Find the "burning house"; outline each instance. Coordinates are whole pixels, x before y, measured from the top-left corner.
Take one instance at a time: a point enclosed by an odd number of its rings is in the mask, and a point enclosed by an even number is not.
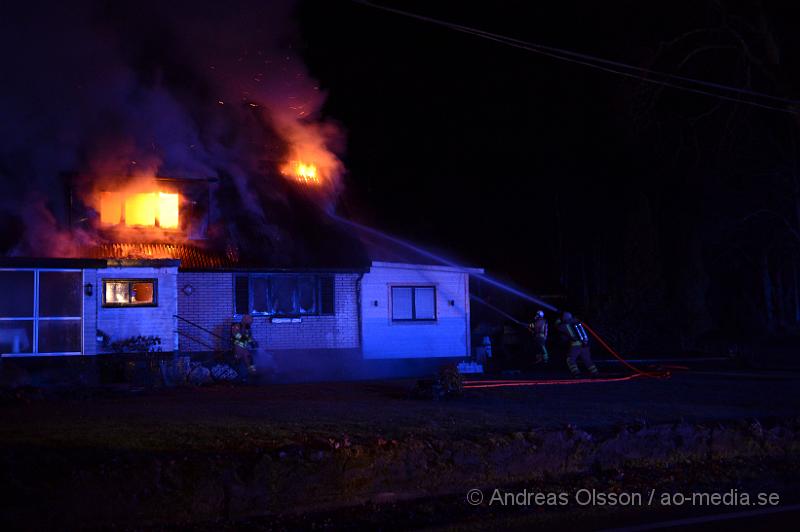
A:
[[[253,219],[227,220],[222,216],[226,184],[218,180],[154,179],[96,191],[87,202],[73,201],[70,217],[79,232],[95,227],[95,238],[68,257],[7,257],[0,261],[0,287],[6,296],[0,310],[0,351],[3,357],[114,356],[157,351],[164,356],[179,354],[201,359],[231,350],[230,330],[246,314],[253,316],[253,338],[275,357],[279,373],[290,379],[341,378],[381,374],[411,373],[448,360],[460,361],[470,355],[469,273],[480,271],[406,262],[414,257],[378,244],[340,227],[309,202],[295,198],[294,212],[314,217],[313,227],[292,227],[296,240],[327,240],[319,249],[302,248],[302,262],[283,262],[274,241],[262,240],[263,234],[246,231]],[[304,238],[308,231],[318,236]]]
[[[31,7],[19,6],[21,23],[0,33],[0,52],[12,76],[0,101],[0,176],[6,189],[0,200],[0,288],[6,296],[0,303],[0,352],[3,358],[40,359],[71,355],[109,357],[149,351],[200,356],[229,349],[231,325],[245,314],[253,315],[255,340],[274,355],[287,374],[311,378],[314,371],[343,377],[385,360],[439,360],[470,355],[468,270],[420,263],[413,257],[398,255],[389,258],[331,215],[342,188],[341,131],[319,116],[324,95],[292,51],[291,2],[242,2],[235,11],[215,2],[187,9],[159,2],[109,3],[87,0],[68,6],[53,6],[47,22]],[[29,43],[21,53],[14,52],[18,42]]]

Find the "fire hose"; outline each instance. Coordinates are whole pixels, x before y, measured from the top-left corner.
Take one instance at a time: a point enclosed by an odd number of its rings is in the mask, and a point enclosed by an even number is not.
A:
[[[451,267],[461,268],[461,266],[425,249],[371,227],[347,219],[332,212],[328,212],[329,216],[334,220],[384,240],[403,247],[421,255]],[[590,327],[584,323],[584,327],[598,342],[605,349],[622,364],[633,372],[631,376],[615,379],[619,380],[629,380],[635,377],[665,378],[671,376],[669,371],[647,371],[641,370],[628,362]],[[483,274],[472,274],[479,279],[495,287],[554,312],[559,312],[557,308],[514,287]],[[473,294],[469,294],[471,298],[483,304],[524,328],[528,329],[527,324],[523,323],[504,311]],[[532,383],[528,385],[555,383],[557,381],[514,381],[520,386],[524,382]],[[571,384],[589,382],[603,382],[602,378],[591,381],[567,381]],[[465,384],[479,383],[482,381],[465,381]]]
[[[655,371],[645,371],[628,362],[606,341],[592,328],[582,321],[584,327],[589,333],[601,346],[624,366],[634,373],[630,375],[618,378],[583,380],[562,380],[500,381],[465,381],[466,388],[480,388],[510,386],[561,384],[577,384],[597,382],[616,382],[630,380],[640,377],[661,378],[668,378],[672,374],[667,370]],[[470,293],[470,298],[482,304],[532,333],[527,324],[517,319],[513,316],[478,296]]]

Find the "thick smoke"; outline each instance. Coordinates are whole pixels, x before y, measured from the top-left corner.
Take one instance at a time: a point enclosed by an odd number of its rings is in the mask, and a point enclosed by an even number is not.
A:
[[[219,178],[222,226],[216,233],[219,238],[243,235],[263,242],[276,264],[303,260],[309,246],[298,242],[293,224],[299,213],[310,219],[316,216],[292,184],[280,176],[280,168],[302,151],[312,154],[328,182],[322,195],[325,202],[336,195],[341,166],[332,150],[341,148],[341,135],[335,125],[318,120],[324,97],[297,56],[292,1],[171,2],[143,1],[81,1],[54,3],[27,2],[5,7],[0,23],[0,54],[3,74],[0,95],[0,177],[5,185],[0,207],[3,224],[23,229],[2,243],[8,252],[31,255],[75,255],[98,238],[92,219],[71,220],[70,201],[87,201],[96,191],[151,177]]]

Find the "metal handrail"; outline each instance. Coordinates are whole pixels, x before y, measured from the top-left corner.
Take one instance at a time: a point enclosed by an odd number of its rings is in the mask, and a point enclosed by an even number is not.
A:
[[[214,346],[210,345],[203,341],[196,338],[189,334],[178,329],[176,333],[186,338],[207,348],[212,351],[216,351],[216,348]]]
[[[221,340],[225,341],[230,342],[230,338],[226,338],[221,336],[206,328],[187,319],[177,315],[173,315],[173,317],[178,319],[191,325]]]

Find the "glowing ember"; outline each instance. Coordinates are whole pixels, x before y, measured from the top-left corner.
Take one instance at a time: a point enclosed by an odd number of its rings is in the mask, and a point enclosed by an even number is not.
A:
[[[159,227],[163,229],[179,229],[179,209],[180,199],[178,193],[154,192],[139,192],[128,194],[117,192],[103,192],[100,196],[100,220],[103,225],[120,225],[146,227]]]

